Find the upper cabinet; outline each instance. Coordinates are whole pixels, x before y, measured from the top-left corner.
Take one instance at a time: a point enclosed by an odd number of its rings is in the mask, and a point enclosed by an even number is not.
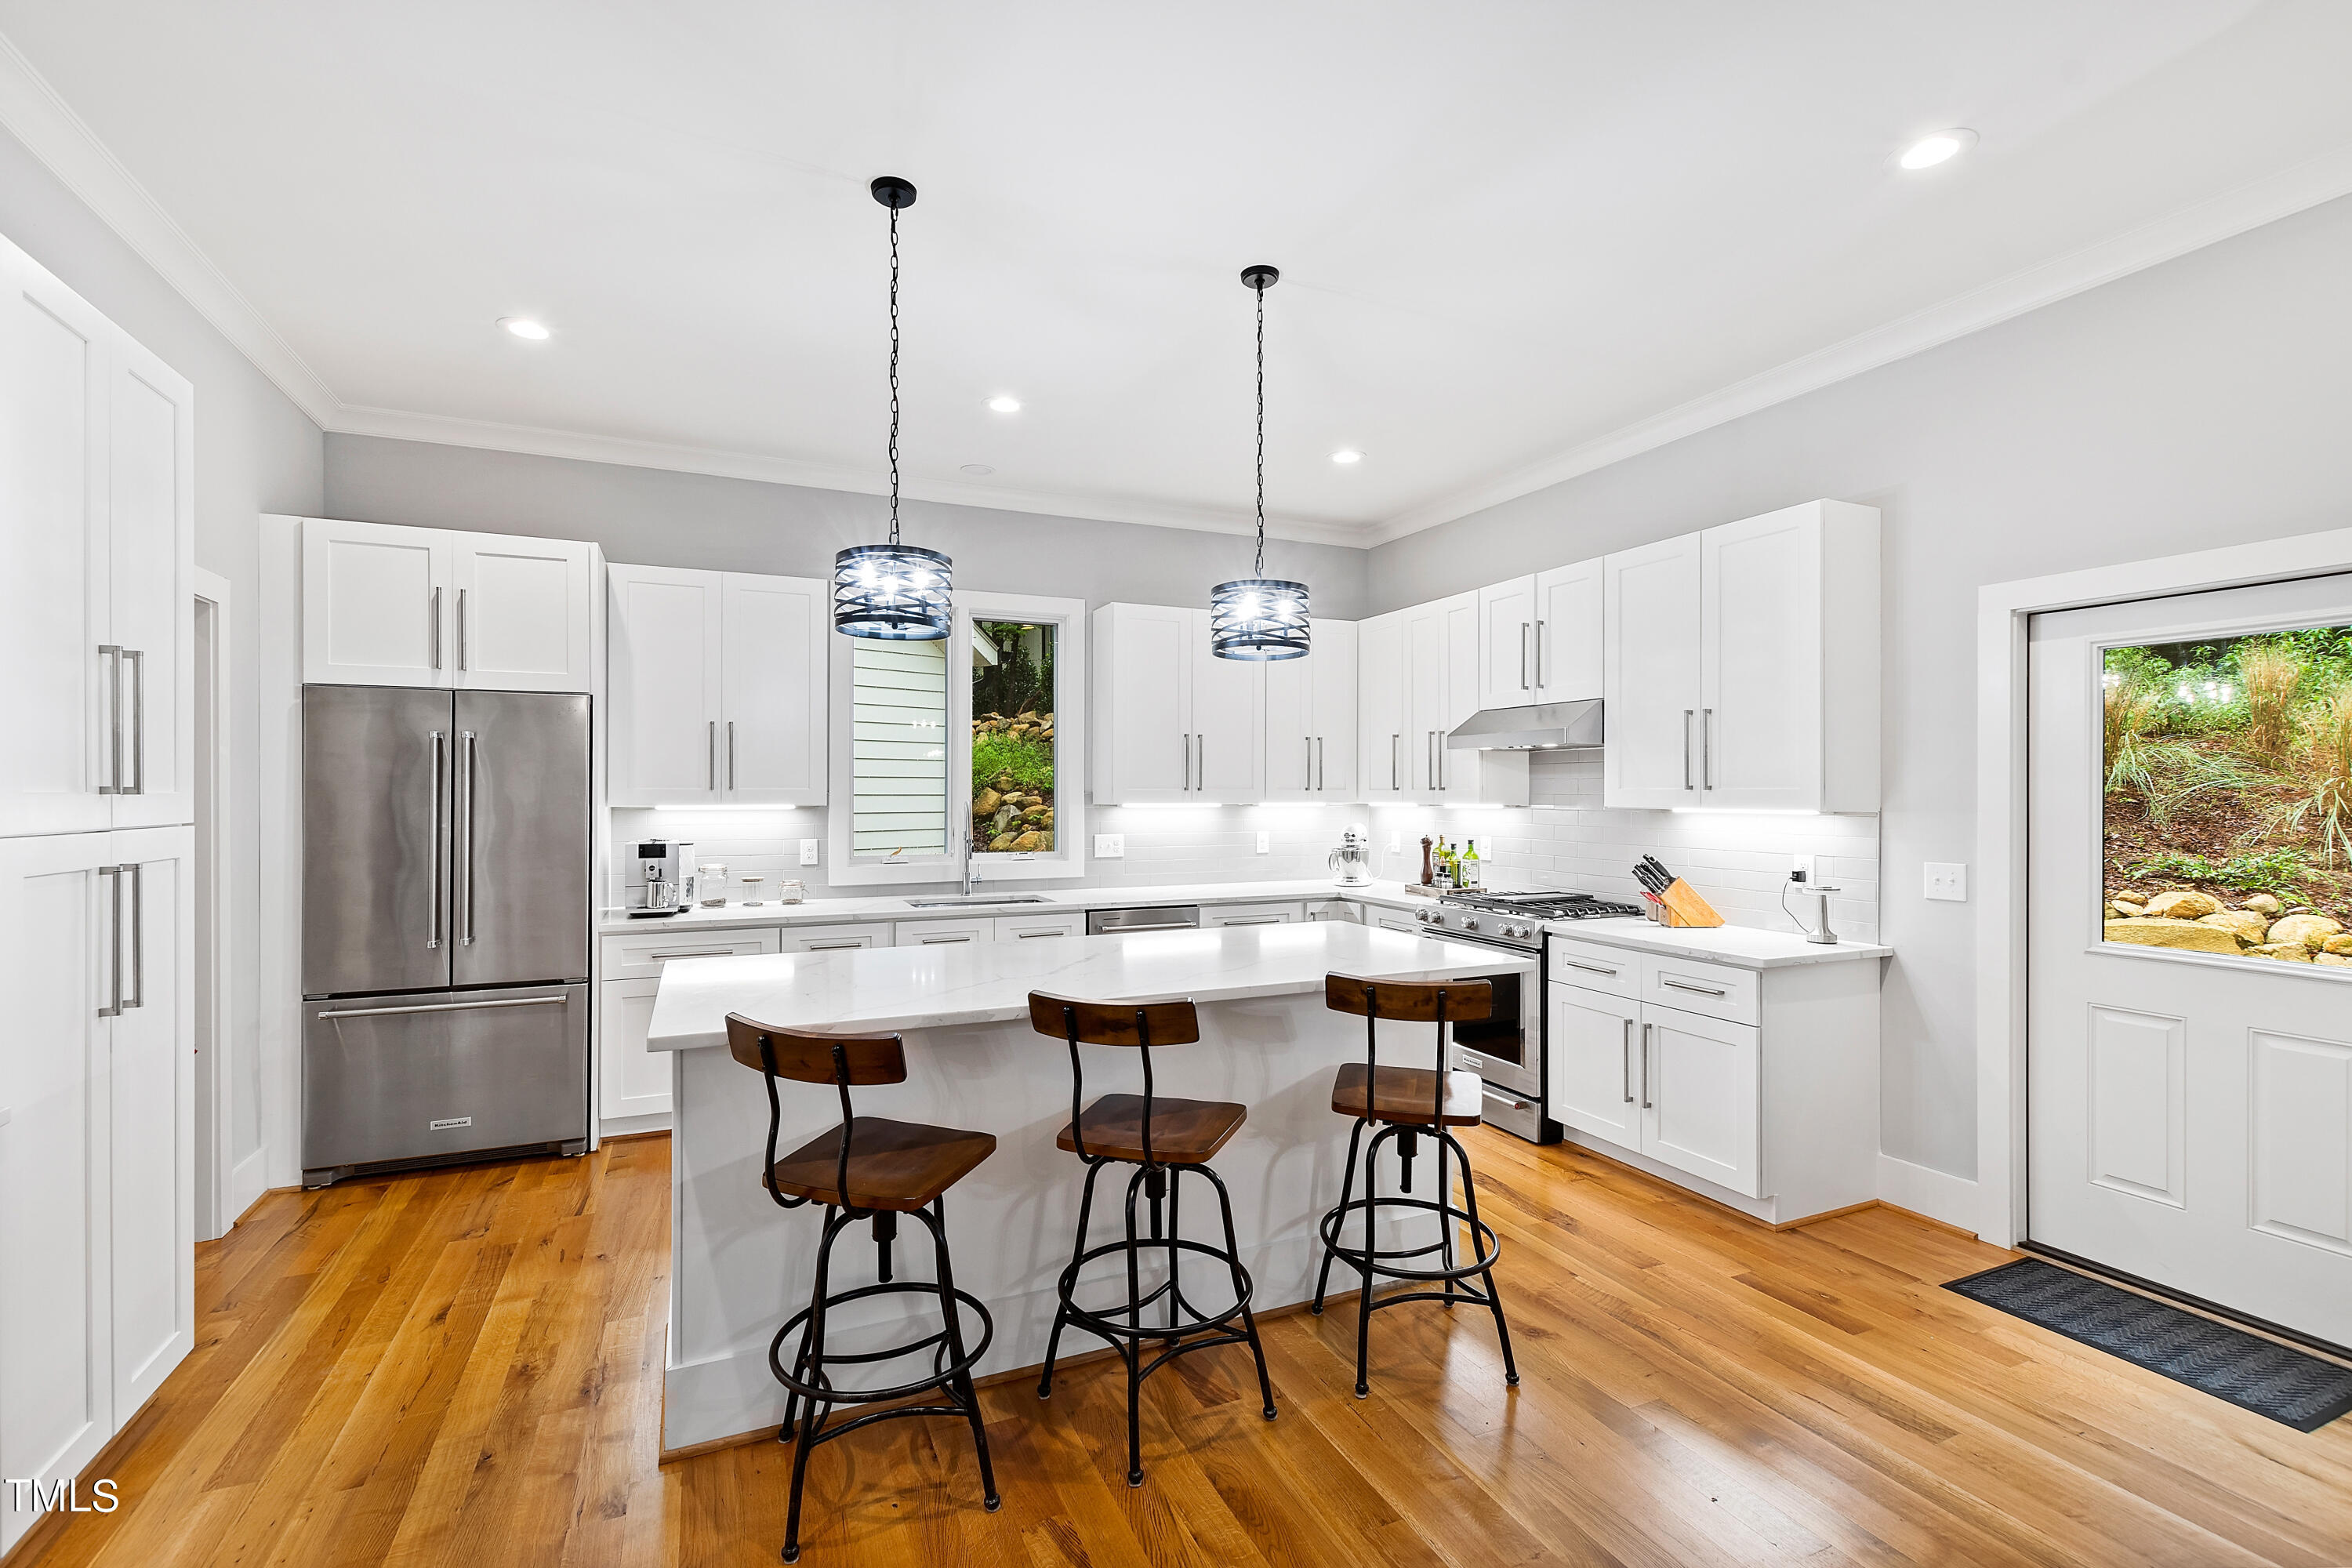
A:
[[[304,682],[536,691],[597,691],[599,552],[593,543],[327,520],[306,520],[303,526]]]
[[[1265,664],[1265,800],[1289,802],[1356,801],[1359,626],[1353,622],[1316,619],[1311,625],[1310,651],[1305,657]]]
[[[610,569],[610,800],[616,806],[715,803],[785,805],[821,805],[825,801],[828,585],[821,580],[616,564]]]
[[[1605,805],[1872,813],[1879,805],[1879,518],[1875,509],[1824,500],[1606,557],[1603,566],[1608,743],[1604,752]]]
[[[1596,699],[1602,695],[1603,660],[1602,560],[1597,558],[1478,589],[1478,705],[1486,709]]]
[[[10,569],[0,578],[0,837],[188,823],[193,819],[189,745],[194,674],[185,655],[194,629],[193,388],[16,247],[0,240],[0,524]]]
[[[1481,595],[1475,591],[1396,611],[1361,622],[1360,701],[1361,799],[1439,804],[1524,805],[1527,799],[1528,760],[1526,752],[1457,751],[1445,745],[1449,732],[1482,708]]]
[[[1404,683],[1406,612],[1397,610],[1359,622],[1358,797],[1372,803],[1399,802],[1412,798],[1412,778],[1408,767],[1406,737],[1412,728],[1410,695]]]
[[[1108,803],[1245,804],[1262,800],[1266,784],[1266,665],[1216,658],[1210,652],[1208,612],[1195,608],[1116,604],[1100,606],[1092,614],[1093,682],[1092,798]]]

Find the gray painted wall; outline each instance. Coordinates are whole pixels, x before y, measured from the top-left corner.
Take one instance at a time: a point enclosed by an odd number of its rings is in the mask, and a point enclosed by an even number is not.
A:
[[[252,847],[258,842],[257,749],[257,699],[252,663],[257,628],[257,516],[266,510],[315,515],[324,498],[321,431],[15,137],[0,130],[0,231],[191,382],[195,389],[195,560],[228,581],[233,588],[230,816],[238,854],[231,866],[232,1067],[236,1075],[234,1152],[239,1159],[258,1146],[258,880]]]
[[[888,512],[885,498],[788,485],[375,437],[333,435],[326,437],[326,514],[341,519],[596,541],[613,562],[823,577],[838,548],[885,537]],[[1213,583],[1250,574],[1252,543],[1246,537],[924,502],[904,502],[902,536],[953,556],[959,586],[1112,602],[1205,603]],[[1316,614],[1350,619],[1363,613],[1366,552],[1274,540],[1267,544],[1267,573],[1308,583]]]
[[[1974,602],[1979,584],[2341,526],[2352,520],[2352,198],[2304,213],[1879,370],[1372,552],[1370,587],[1372,612],[1824,496],[1878,506],[1885,519],[1885,795],[1881,831],[1881,936],[1898,950],[1885,994],[1884,1147],[1889,1153],[1958,1175],[1976,1165],[1971,910],[1921,899],[1921,862],[1979,860],[1973,837]]]

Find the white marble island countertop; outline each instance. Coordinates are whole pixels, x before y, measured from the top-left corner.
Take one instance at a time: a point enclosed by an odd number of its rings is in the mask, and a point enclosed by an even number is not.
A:
[[[1563,939],[1759,970],[1890,957],[1895,950],[1876,943],[1845,940],[1834,944],[1814,944],[1799,934],[1728,924],[1714,928],[1668,928],[1641,918],[1545,922],[1546,931]]]
[[[1328,972],[1386,979],[1447,979],[1536,972],[1535,960],[1486,947],[1429,939],[1339,921],[1073,937],[1052,942],[1005,942],[673,960],[663,971],[649,1027],[647,1049],[683,1050],[725,1045],[725,1016],[732,1011],[782,1026],[841,1033],[896,1031],[1025,1019],[1033,989],[1103,1001],[1142,1002],[1188,997],[1199,1003],[1320,992]]]

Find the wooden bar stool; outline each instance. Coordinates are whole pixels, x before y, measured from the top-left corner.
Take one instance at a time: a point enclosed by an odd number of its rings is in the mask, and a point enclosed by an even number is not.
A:
[[[1142,1380],[1181,1354],[1224,1344],[1247,1343],[1255,1360],[1266,1420],[1277,1415],[1265,1357],[1250,1309],[1253,1280],[1240,1261],[1229,1193],[1208,1162],[1243,1125],[1246,1112],[1241,1104],[1159,1097],[1155,1092],[1152,1051],[1201,1039],[1196,1010],[1190,1000],[1137,1005],[1096,1003],[1034,993],[1029,998],[1033,1027],[1068,1042],[1073,1068],[1073,1116],[1055,1142],[1087,1166],[1071,1261],[1057,1279],[1058,1306],[1037,1393],[1049,1399],[1059,1341],[1065,1326],[1074,1326],[1102,1338],[1120,1355],[1127,1372],[1130,1487],[1141,1486],[1139,1401]],[[1109,1093],[1085,1107],[1081,1045],[1135,1048],[1141,1064],[1142,1094]],[[1204,1177],[1218,1195],[1223,1219],[1224,1247],[1180,1238],[1180,1182],[1186,1174]],[[1126,1186],[1124,1237],[1089,1248],[1087,1243],[1097,1178],[1112,1163],[1136,1166]],[[1235,1300],[1222,1310],[1209,1311],[1187,1297],[1181,1283],[1180,1262],[1186,1252],[1213,1258],[1225,1266]],[[1126,1298],[1089,1309],[1075,1301],[1079,1272],[1091,1261],[1116,1255],[1125,1261]],[[1142,1288],[1142,1258],[1154,1251],[1165,1255],[1165,1279],[1148,1292]],[[1138,1194],[1150,1203],[1150,1235],[1138,1233]],[[1146,1326],[1142,1317],[1154,1302],[1164,1302],[1160,1323]],[[1165,1348],[1147,1363],[1145,1342],[1157,1342]]]
[[[980,1300],[953,1285],[941,1194],[993,1153],[997,1140],[989,1134],[853,1115],[850,1088],[905,1082],[908,1077],[901,1037],[814,1035],[763,1025],[732,1013],[727,1018],[730,1052],[737,1061],[763,1074],[771,1110],[762,1183],[778,1206],[789,1209],[814,1203],[825,1209],[811,1302],[777,1330],[769,1352],[771,1370],[789,1394],[780,1441],[795,1442],[782,1561],[796,1562],[807,1463],[814,1447],[878,1421],[910,1416],[946,1415],[970,1422],[989,1511],[1001,1505],[971,1372],[993,1338],[992,1318]],[[894,1294],[936,1297],[943,1324],[938,1331],[897,1346],[855,1352],[829,1352],[824,1346],[828,1314],[847,1304]],[[832,1084],[838,1089],[843,1123],[779,1159],[776,1147],[781,1121],[778,1080]],[[878,1252],[878,1282],[837,1292],[828,1289],[835,1239],[853,1224],[870,1220]],[[929,1375],[886,1388],[845,1390],[834,1385],[828,1368],[887,1362],[929,1351]],[[932,1235],[937,1281],[893,1279],[898,1216],[914,1215]],[[826,1427],[833,1407],[904,1400],[937,1389],[945,1404],[894,1405]],[[965,1309],[979,1320],[979,1342],[968,1346],[961,1318]],[[801,1337],[787,1371],[782,1345],[797,1330]]]
[[[1327,976],[1327,1007],[1366,1017],[1367,1059],[1341,1066],[1335,1078],[1331,1109],[1354,1119],[1340,1203],[1319,1224],[1325,1255],[1310,1311],[1320,1315],[1332,1263],[1340,1260],[1357,1271],[1360,1281],[1356,1395],[1368,1397],[1369,1326],[1373,1310],[1420,1300],[1468,1301],[1491,1308],[1510,1385],[1519,1384],[1507,1325],[1491,1270],[1499,1252],[1494,1230],[1479,1219],[1471,1159],[1451,1129],[1482,1122],[1482,1085],[1477,1074],[1446,1068],[1446,1025],[1488,1018],[1493,1005],[1491,983],[1482,980],[1444,982],[1372,981],[1334,973]],[[1436,1144],[1436,1193],[1433,1198],[1378,1194],[1377,1158],[1383,1142],[1396,1139],[1402,1161],[1401,1194],[1412,1192],[1412,1163],[1422,1133],[1433,1135]],[[1433,1023],[1436,1039],[1434,1068],[1378,1064],[1377,1025],[1382,1019]],[[1417,1247],[1379,1248],[1375,1230],[1384,1212],[1435,1215],[1442,1227],[1440,1240]],[[1373,1298],[1376,1278],[1440,1287]],[[1363,1240],[1356,1248],[1343,1245],[1339,1235],[1350,1214],[1360,1216]],[[1362,1152],[1363,1197],[1354,1196],[1359,1150],[1368,1123],[1380,1127]],[[1465,1206],[1454,1204],[1448,1160],[1460,1162]],[[1468,1227],[1472,1257],[1457,1262],[1454,1238],[1460,1224]],[[1418,1263],[1436,1254],[1433,1267]]]

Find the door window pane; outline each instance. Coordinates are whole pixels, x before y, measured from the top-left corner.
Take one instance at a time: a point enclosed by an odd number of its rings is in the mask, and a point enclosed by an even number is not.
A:
[[[1055,667],[1058,626],[974,619],[971,629],[971,791],[973,846],[981,853],[1040,853],[1055,849]]]
[[[2352,626],[2337,625],[2205,641],[2111,647],[2103,654],[2103,922],[2106,941],[2251,959],[2352,968]]]
[[[852,854],[867,858],[936,857],[947,852],[946,641],[903,642],[853,638],[854,703]]]

